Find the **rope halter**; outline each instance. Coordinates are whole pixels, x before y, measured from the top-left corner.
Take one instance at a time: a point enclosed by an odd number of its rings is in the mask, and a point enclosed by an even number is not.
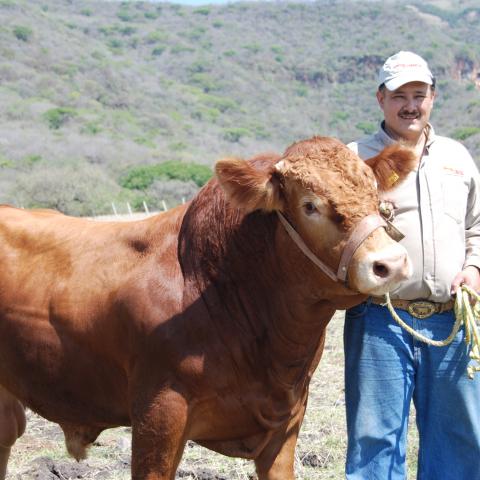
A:
[[[473,379],[476,373],[480,371],[480,333],[478,327],[478,322],[480,318],[480,295],[467,285],[463,284],[456,290],[455,305],[455,321],[450,334],[443,340],[433,340],[419,333],[405,323],[395,311],[391,303],[389,293],[385,294],[385,304],[396,322],[416,339],[432,346],[439,347],[443,347],[448,345],[452,342],[462,325],[465,332],[465,341],[470,357],[474,364],[467,366],[467,374],[469,379]]]

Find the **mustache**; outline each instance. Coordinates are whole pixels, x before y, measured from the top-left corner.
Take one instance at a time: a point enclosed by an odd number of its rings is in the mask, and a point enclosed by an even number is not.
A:
[[[419,111],[415,109],[416,110],[404,110],[406,109],[402,110],[398,113],[401,117],[403,115],[407,115],[411,116],[414,115],[418,116],[419,115]]]

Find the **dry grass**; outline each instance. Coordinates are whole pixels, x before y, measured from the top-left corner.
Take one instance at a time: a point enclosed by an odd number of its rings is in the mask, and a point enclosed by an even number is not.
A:
[[[330,323],[323,357],[311,385],[308,411],[301,431],[296,454],[296,473],[298,479],[308,480],[339,479],[343,477],[345,447],[346,443],[343,378],[344,372],[342,339],[343,315],[339,312]],[[78,464],[66,455],[61,431],[57,426],[29,413],[29,423],[26,434],[17,442],[11,458],[9,480],[41,480],[79,478],[90,480],[125,480],[129,478],[130,446],[130,428],[119,428],[103,432],[91,450],[87,460]],[[253,462],[228,458],[188,442],[177,477],[186,480],[246,480],[254,478]],[[415,472],[417,441],[415,429],[410,428],[408,463],[410,472]]]

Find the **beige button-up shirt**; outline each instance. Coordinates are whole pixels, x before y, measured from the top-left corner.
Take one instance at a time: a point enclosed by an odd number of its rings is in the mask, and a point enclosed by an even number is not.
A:
[[[473,265],[480,268],[480,176],[473,160],[465,147],[454,140],[435,135],[431,125],[424,154],[416,170],[410,173],[403,183],[382,195],[382,199],[392,202],[394,206],[394,218],[393,223],[406,237],[400,242],[408,251],[413,267],[413,276],[391,293],[391,298],[408,300],[417,299],[427,299],[437,302],[447,302],[450,298],[450,288],[455,275],[468,265]],[[367,159],[377,154],[385,147],[395,142],[382,128],[377,133],[348,145],[363,159]]]

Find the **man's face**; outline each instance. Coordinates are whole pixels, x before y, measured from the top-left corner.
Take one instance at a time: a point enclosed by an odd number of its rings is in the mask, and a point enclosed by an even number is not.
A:
[[[377,100],[384,113],[386,132],[395,139],[403,139],[409,141],[416,142],[423,131],[429,120],[433,106],[435,94],[429,85],[422,82],[410,82],[393,91],[384,88],[380,91],[377,91]]]

